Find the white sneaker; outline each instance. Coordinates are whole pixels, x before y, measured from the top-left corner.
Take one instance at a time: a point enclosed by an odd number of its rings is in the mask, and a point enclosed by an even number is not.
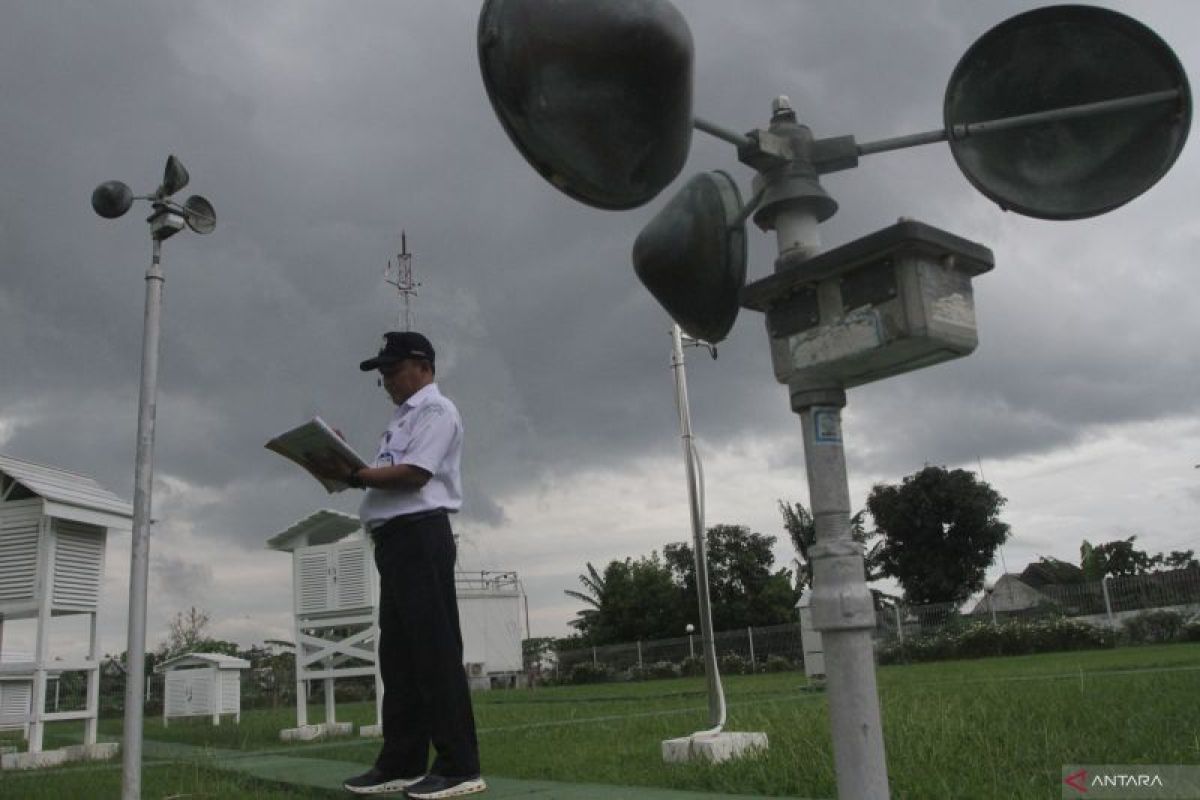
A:
[[[480,776],[466,777],[448,777],[430,774],[426,776],[418,782],[408,787],[405,792],[407,797],[413,800],[438,800],[480,793],[486,791],[487,786]]]
[[[343,784],[345,789],[355,794],[368,795],[395,793],[421,781],[424,776],[403,777],[391,775],[380,770],[376,767],[372,766],[368,771],[359,775],[346,779]]]

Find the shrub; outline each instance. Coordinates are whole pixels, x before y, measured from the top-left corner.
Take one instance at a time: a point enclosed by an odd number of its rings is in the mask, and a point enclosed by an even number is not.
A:
[[[681,673],[680,666],[668,661],[660,661],[652,664],[647,668],[650,677],[656,679],[666,679],[680,677]]]
[[[999,625],[976,622],[956,630],[942,631],[908,639],[903,642],[891,642],[878,648],[877,654],[880,664],[917,662],[961,658],[974,658],[1107,647],[1115,644],[1115,636],[1109,631],[1067,618],[1054,617],[1032,620],[1012,620]]]
[[[1200,616],[1196,616],[1185,624],[1182,631],[1184,640],[1190,642],[1200,642]]]
[[[963,658],[973,658],[990,656],[1004,652],[1006,641],[1011,638],[1008,631],[1009,625],[1001,626],[975,622],[957,634],[956,655]]]
[[[718,661],[718,670],[723,675],[747,674],[751,671],[749,662],[736,653],[728,652],[719,656]]]
[[[648,664],[631,666],[627,672],[628,679],[636,681],[658,679],[664,679],[680,677],[680,667],[668,661],[661,661]]]
[[[704,660],[698,656],[689,656],[682,661],[680,665],[680,675],[687,677],[702,676],[705,672]]]
[[[590,662],[580,662],[572,666],[570,676],[570,684],[583,684],[607,682],[614,680],[613,670],[605,664],[598,664],[594,665]]]
[[[1185,635],[1186,621],[1184,616],[1179,612],[1161,609],[1142,613],[1124,622],[1122,626],[1124,635],[1131,643],[1165,643],[1183,639]]]
[[[767,658],[764,666],[764,670],[769,673],[774,673],[790,671],[796,669],[796,665],[791,660],[784,656],[778,655],[772,655]]]

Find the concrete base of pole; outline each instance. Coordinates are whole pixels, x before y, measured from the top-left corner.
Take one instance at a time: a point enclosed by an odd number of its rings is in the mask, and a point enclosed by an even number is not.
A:
[[[75,745],[47,751],[18,753],[6,753],[0,756],[0,770],[16,769],[20,770],[53,767],[76,761],[101,761],[115,757],[121,748],[117,742],[86,745]]]
[[[722,732],[713,734],[700,734],[662,741],[662,752],[664,763],[685,763],[691,761],[701,761],[709,763],[719,763],[733,759],[753,756],[768,749],[768,738],[766,732]]]
[[[375,725],[366,725],[360,726],[359,733],[361,737],[382,737],[383,733],[382,726],[380,723]]]
[[[351,735],[352,729],[352,723],[347,722],[343,723],[327,723],[312,725],[308,725],[290,729],[284,729],[280,731],[280,737],[282,741],[311,741],[325,737]]]

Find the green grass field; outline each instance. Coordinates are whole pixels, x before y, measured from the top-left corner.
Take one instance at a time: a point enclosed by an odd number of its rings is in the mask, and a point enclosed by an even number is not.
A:
[[[1169,645],[879,668],[878,673],[892,794],[898,798],[1058,798],[1061,766],[1073,763],[1200,764],[1200,644]],[[800,797],[834,797],[836,790],[825,695],[808,687],[800,673],[726,677],[730,730],[767,731],[770,750],[760,758],[715,766],[662,764],[659,741],[708,727],[703,678],[482,693],[474,696],[485,775]],[[226,720],[218,728],[201,719],[174,721],[165,730],[158,719],[147,720],[145,738],[226,750],[284,752],[292,755],[370,763],[378,743],[366,739],[283,745],[278,740],[278,729],[294,725],[293,710],[244,711],[239,727]],[[175,768],[148,767],[144,797],[312,797],[220,776],[207,766],[185,764]],[[70,787],[88,787],[87,797],[117,796],[120,765],[60,768],[49,773],[5,773],[2,797],[67,799],[78,795]],[[372,722],[373,704],[339,706],[339,720]],[[77,729],[48,730],[47,746],[79,739]],[[120,720],[101,720],[102,739],[119,740]],[[324,719],[320,707],[310,707],[310,720]]]

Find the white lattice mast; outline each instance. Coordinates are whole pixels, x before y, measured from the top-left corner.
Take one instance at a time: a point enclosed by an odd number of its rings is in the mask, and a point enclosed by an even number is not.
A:
[[[407,250],[406,243],[406,233],[402,231],[401,239],[402,243],[401,251],[397,256],[395,269],[390,259],[385,274],[385,281],[395,287],[402,299],[403,308],[398,318],[398,324],[401,330],[408,331],[412,329],[412,320],[411,299],[417,295],[417,289],[421,284],[413,279],[411,262],[412,256]]]

